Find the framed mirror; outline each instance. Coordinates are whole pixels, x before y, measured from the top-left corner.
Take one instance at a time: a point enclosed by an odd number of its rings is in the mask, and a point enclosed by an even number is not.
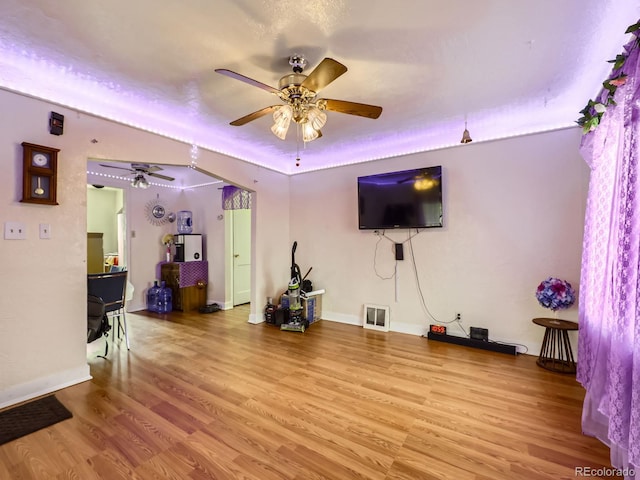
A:
[[[157,204],[152,207],[151,213],[155,219],[163,219],[165,216],[165,207],[159,204]]]

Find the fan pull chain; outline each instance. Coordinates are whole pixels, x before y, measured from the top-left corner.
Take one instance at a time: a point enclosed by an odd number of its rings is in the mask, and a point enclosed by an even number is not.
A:
[[[300,167],[300,150],[299,146],[300,142],[300,124],[296,122],[296,146],[297,150],[296,161],[296,167]]]

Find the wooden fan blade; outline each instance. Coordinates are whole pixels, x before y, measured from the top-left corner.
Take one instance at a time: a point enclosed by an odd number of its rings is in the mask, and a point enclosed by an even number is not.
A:
[[[373,119],[377,119],[382,113],[382,107],[340,100],[324,99],[322,100],[327,103],[325,109],[347,114],[361,116]]]
[[[257,87],[274,94],[278,94],[280,91],[272,87],[263,83],[240,74],[227,69],[216,69],[215,72],[219,73],[228,77],[236,79],[253,86]]]
[[[169,181],[173,181],[176,180],[172,177],[166,176],[164,175],[151,172],[147,172],[146,174],[150,176],[162,179]]]
[[[347,67],[331,58],[325,58],[307,77],[302,83],[301,86],[317,93],[347,71]]]
[[[240,118],[236,120],[231,122],[230,125],[237,126],[241,126],[254,120],[264,116],[272,112],[276,109],[280,107],[280,105],[274,105],[272,106],[266,107],[262,109]]]

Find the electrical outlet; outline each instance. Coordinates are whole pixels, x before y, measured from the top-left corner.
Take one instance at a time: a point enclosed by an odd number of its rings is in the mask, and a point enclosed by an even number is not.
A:
[[[461,313],[456,313],[455,316],[455,320],[457,321],[461,321]]]

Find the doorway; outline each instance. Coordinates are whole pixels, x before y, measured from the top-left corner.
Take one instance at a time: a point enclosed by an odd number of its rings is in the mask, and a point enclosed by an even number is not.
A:
[[[227,213],[231,217],[232,231],[231,245],[232,257],[232,274],[233,278],[232,285],[232,302],[234,306],[245,304],[250,302],[251,291],[250,287],[251,283],[251,209],[240,209],[238,210],[228,210]]]
[[[123,189],[110,187],[87,185],[87,273],[100,273],[111,270],[112,266],[126,268],[127,263],[126,248],[125,206]]]
[[[225,309],[251,303],[252,261],[253,250],[251,237],[255,234],[251,209],[237,210],[237,215],[223,208],[220,187],[224,181],[203,169],[180,165],[161,164],[162,174],[175,179],[171,182],[153,178],[151,189],[131,189],[129,178],[112,176],[113,168],[120,168],[128,163],[123,161],[89,159],[88,164],[88,189],[97,190],[90,184],[106,182],[108,186],[97,189],[103,192],[115,190],[122,192],[123,247],[118,247],[118,263],[127,266],[133,287],[141,293],[135,296],[128,306],[131,311],[142,310],[147,308],[143,292],[149,287],[150,280],[159,276],[154,254],[155,248],[141,247],[146,241],[150,245],[156,245],[157,240],[147,223],[138,212],[145,211],[150,193],[154,195],[158,188],[164,191],[171,211],[185,209],[194,211],[203,222],[200,231],[205,235],[206,243],[205,252],[209,260],[209,284],[207,288],[207,301],[217,303]],[[93,230],[90,219],[94,217],[92,201],[88,198],[88,228]],[[105,246],[104,254],[111,253],[112,247]],[[216,205],[211,208],[207,207],[213,199]],[[240,241],[234,247],[233,238]],[[175,187],[165,191],[164,187]],[[150,273],[153,262],[153,274]],[[235,215],[236,221],[231,220]]]

